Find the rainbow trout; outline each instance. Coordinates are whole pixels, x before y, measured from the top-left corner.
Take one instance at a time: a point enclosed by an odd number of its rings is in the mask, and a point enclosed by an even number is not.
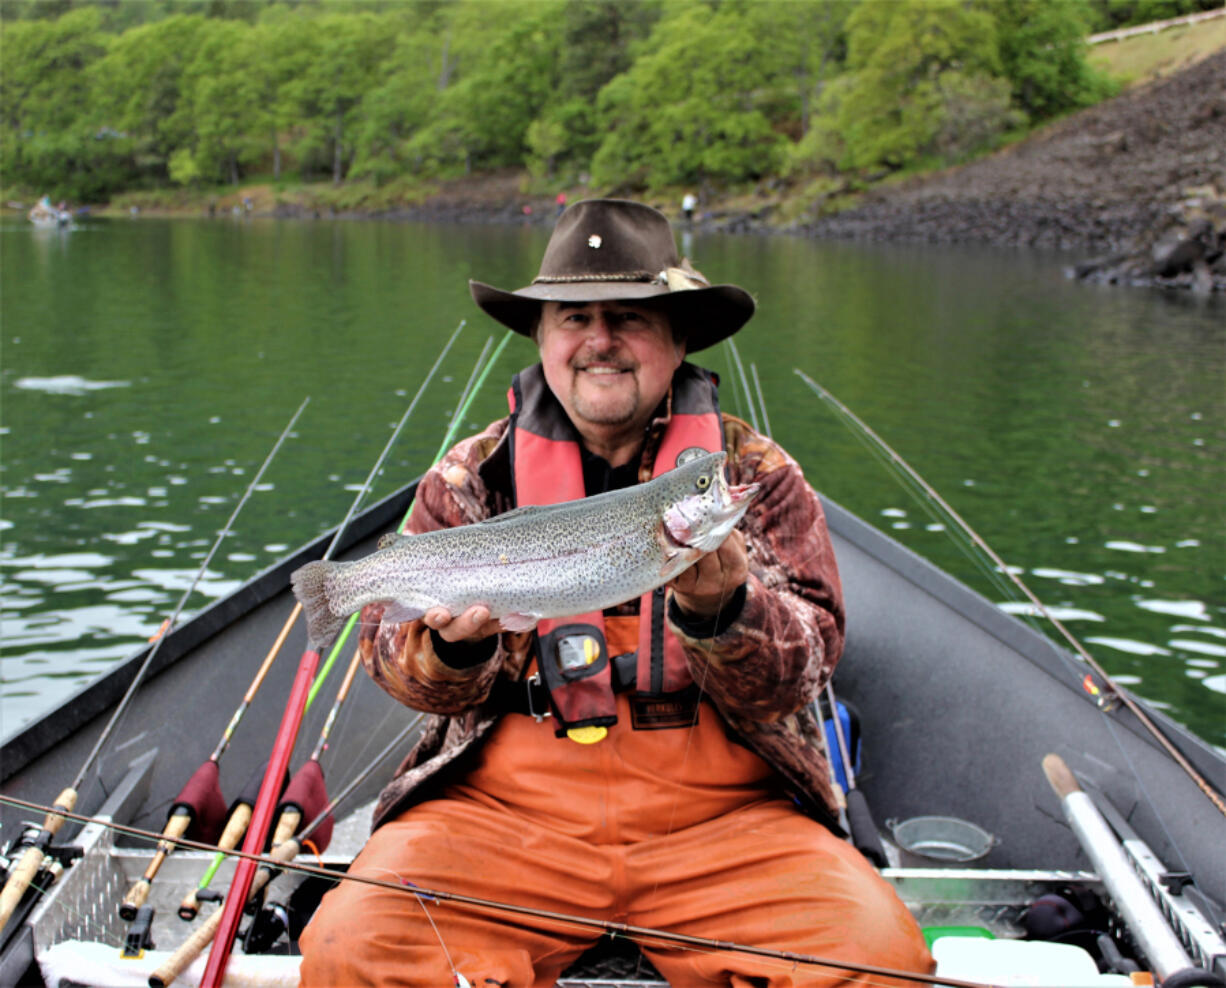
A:
[[[741,518],[759,491],[759,485],[728,486],[723,476],[724,452],[697,457],[645,484],[550,506],[520,508],[478,523],[415,535],[385,535],[377,551],[356,562],[312,562],[292,573],[293,592],[306,612],[310,644],[320,649],[333,641],[347,617],[373,601],[392,601],[383,618],[393,622],[419,618],[427,609],[440,605],[456,616],[475,604],[485,604],[506,631],[529,631],[540,619],[563,617],[604,609],[635,598],[673,579],[701,556],[718,548]]]

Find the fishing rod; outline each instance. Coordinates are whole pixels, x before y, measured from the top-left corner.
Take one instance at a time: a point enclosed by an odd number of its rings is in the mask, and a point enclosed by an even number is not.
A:
[[[880,833],[865,795],[857,786],[849,739],[845,736],[832,677],[826,681],[824,688],[835,736],[835,743],[843,770],[846,790],[833,779],[836,795],[841,795],[845,820],[853,845],[870,861],[879,868],[888,866],[889,862],[880,838]],[[754,386],[767,438],[773,438],[756,364],[750,363]],[[813,708],[820,728],[819,737],[825,742],[826,737],[820,705],[815,697]],[[833,769],[833,763],[828,746],[823,744],[828,765]],[[742,382],[748,391],[747,382]]]
[[[281,433],[237,504],[188,587],[178,602],[130,683],[124,695],[82,765],[72,783],[56,798],[53,811],[48,814],[38,835],[10,874],[0,895],[0,933],[4,929],[31,882],[38,872],[47,848],[64,823],[64,817],[55,810],[73,810],[86,777],[123,718],[154,659],[222,543],[229,534],[236,519],[309,402],[306,397]],[[186,822],[172,810],[172,818],[166,829],[180,836],[186,832],[190,817]]]
[[[284,644],[301,608],[296,607],[283,627],[266,655],[213,751],[194,773],[176,799],[171,815],[182,808],[188,816],[202,801],[220,802],[224,810],[224,798],[220,792],[219,764],[230,743],[235,730],[254,700]],[[217,842],[223,848],[236,848],[250,820],[253,798],[248,784],[230,809]],[[143,876],[132,886],[118,908],[120,917],[126,921],[134,921],[138,909],[147,900],[153,882],[166,856],[159,849]],[[187,919],[194,918],[195,908],[190,903],[196,893],[191,893],[180,906],[179,914]],[[192,915],[184,915],[189,909]]]
[[[1175,761],[1219,811],[1226,817],[1226,801],[1156,725],[1135,700],[1119,687],[1112,678],[1056,616],[1052,614],[1024,582],[968,523],[947,503],[933,487],[882,438],[826,389],[796,367],[795,372],[816,395],[833,408],[848,422],[852,423],[910,477],[924,492],[993,562],[1026,597],[1045,620],[1049,621],[1099,678],[1106,688],[1123,703],[1149,733]]]
[[[301,658],[278,730],[269,762],[243,845],[243,851],[255,852],[262,848],[271,823],[281,779],[287,769],[304,711],[310,686],[320,662],[319,645],[310,641]],[[254,874],[254,868],[249,861],[240,861],[221,911],[223,915],[217,934],[218,946],[211,950],[201,988],[216,988],[221,984]],[[462,319],[432,366],[361,487],[323,557],[327,560],[337,548],[354,514],[379,473],[396,440],[415,409],[422,395],[465,324]]]
[[[797,965],[831,968],[951,988],[1002,988],[989,983],[904,971],[842,959],[835,959],[703,937],[509,903],[414,885],[404,881],[394,881],[335,871],[328,867],[291,862],[275,849],[270,855],[232,849],[227,854],[252,867],[261,866],[276,871],[288,871],[333,882],[352,881],[428,900],[435,900],[469,908],[542,919],[637,942],[660,943],[690,949],[743,953]],[[121,834],[146,839],[160,839],[156,833],[106,820],[68,812],[64,816],[75,821],[96,824]],[[33,811],[46,810],[44,805],[0,794],[0,803]],[[214,851],[216,846],[180,837],[172,841],[182,849]],[[152,988],[166,988],[170,981],[155,980],[156,973],[150,980]]]
[[[294,830],[302,817],[326,796],[321,759],[337,713],[353,681],[360,658],[355,652],[340,691],[311,757],[297,773],[279,807],[280,815],[273,843],[275,847],[294,845],[288,854],[290,860],[296,857],[304,843],[319,830],[324,834],[313,841],[318,852],[330,842],[332,813],[338,804],[386,755],[386,748],[365,772],[316,816],[313,822],[294,839]],[[432,461],[432,466],[438,463],[452,443],[472,403],[512,337],[508,331],[487,360],[492,340],[488,338],[467,380],[448,428]],[[176,953],[179,972],[190,963],[216,935],[220,920],[215,912],[208,922],[211,928],[194,933]],[[192,892],[180,907],[180,915],[187,919],[194,918],[198,893]],[[356,614],[346,623],[328,661],[333,660],[346,639],[356,620]],[[224,855],[224,851],[219,851],[207,877],[210,881]],[[413,506],[411,501],[397,530],[403,531]],[[261,881],[259,888],[248,894],[251,899],[267,881]],[[420,713],[409,725],[414,727],[421,719]],[[317,680],[309,701],[321,683]],[[169,983],[177,975],[177,971],[164,982]],[[193,910],[188,916],[185,908]]]
[[[402,729],[343,790],[334,797],[301,833],[274,847],[270,855],[283,865],[275,869],[266,863],[262,864],[253,880],[248,896],[248,902],[255,900],[263,889],[284,870],[293,870],[293,862],[323,824],[374,771],[417,727],[425,714],[418,712]],[[152,988],[165,988],[174,982],[213,940],[220,924],[221,910],[216,910],[150,977],[149,982]],[[219,852],[223,858],[231,852]]]
[[[298,819],[309,814],[309,808],[317,805],[321,795],[326,798],[322,767],[314,754],[288,784],[278,809],[278,822],[274,830],[274,845],[278,843],[277,836],[285,836],[282,820],[286,811],[293,812],[286,804],[297,807]],[[491,357],[486,361],[493,339],[488,336],[462,391],[448,428],[432,463],[437,464],[451,444],[472,403],[498,359],[512,337],[509,331],[503,337]],[[199,895],[212,881],[224,858],[222,851],[236,847],[249,821],[255,796],[254,792],[249,799],[240,799],[234,813],[241,815],[232,829],[229,825],[218,843],[220,849],[194,889],[185,896],[178,909],[178,916],[188,921],[195,919],[199,908]],[[307,709],[311,707],[357,619],[355,614],[345,625],[308,694]],[[316,752],[321,755],[334,720],[344,699],[339,694],[326,722]],[[300,612],[302,605],[297,604],[275,647],[278,651],[290,627]],[[350,683],[358,659],[355,654],[346,681]],[[412,509],[411,502],[397,531],[402,531]],[[233,731],[234,720],[223,737],[223,743]],[[309,805],[305,811],[302,805],[303,801]]]

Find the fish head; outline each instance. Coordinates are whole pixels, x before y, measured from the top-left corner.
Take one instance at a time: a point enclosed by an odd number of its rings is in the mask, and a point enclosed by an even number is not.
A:
[[[670,500],[663,512],[663,539],[672,551],[691,559],[716,550],[740,520],[761,489],[759,484],[729,485],[724,476],[725,455],[723,451],[697,458],[674,471],[678,475],[676,484],[670,491]]]

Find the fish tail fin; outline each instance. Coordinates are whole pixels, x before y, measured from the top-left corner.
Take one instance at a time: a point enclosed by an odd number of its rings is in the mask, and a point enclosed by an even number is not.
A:
[[[339,564],[323,561],[317,561],[306,564],[291,574],[291,582],[294,595],[302,606],[306,616],[309,645],[319,652],[331,643],[339,633],[344,617],[333,612],[329,603],[326,590],[326,581]]]

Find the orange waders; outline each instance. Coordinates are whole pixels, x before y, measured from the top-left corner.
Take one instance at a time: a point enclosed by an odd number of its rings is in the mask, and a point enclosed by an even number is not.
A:
[[[674,729],[633,729],[632,693],[618,695],[618,722],[601,742],[585,745],[556,737],[551,723],[517,715],[504,716],[462,783],[377,829],[350,871],[539,909],[830,958],[835,966],[811,966],[725,951],[699,951],[661,944],[641,943],[646,956],[675,988],[705,985],[762,986],[906,985],[906,981],[856,974],[836,966],[839,960],[927,973],[933,965],[920,932],[903,903],[856,850],[770,791],[770,767],[727,736],[717,711],[704,701]],[[437,988],[453,984],[452,965],[476,988],[552,986],[559,974],[599,937],[599,930],[479,910],[344,881],[328,895],[303,935],[302,985],[408,985]],[[620,635],[609,627],[610,652],[617,655]]]

